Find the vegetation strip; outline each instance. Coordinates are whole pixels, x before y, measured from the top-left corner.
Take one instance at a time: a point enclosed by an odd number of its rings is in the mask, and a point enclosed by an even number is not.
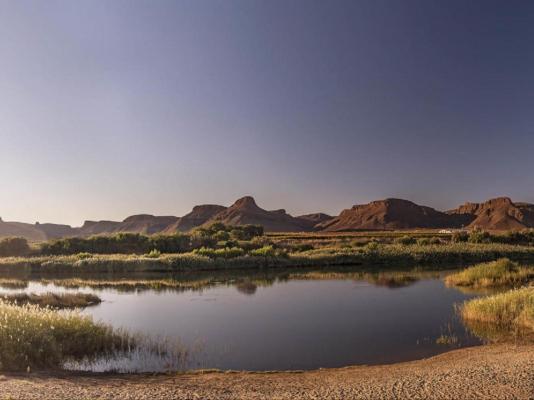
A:
[[[168,272],[176,272],[192,270],[253,269],[275,267],[285,267],[361,265],[365,266],[376,265],[383,267],[392,267],[416,265],[425,266],[463,265],[471,263],[489,261],[504,257],[517,261],[534,261],[534,247],[499,244],[486,244],[454,243],[438,245],[389,245],[372,243],[363,247],[355,248],[324,248],[288,254],[272,252],[268,249],[259,253],[231,256],[217,253],[206,255],[193,252],[181,254],[162,254],[157,257],[149,257],[141,255],[125,255],[121,254],[103,255],[86,255],[23,257],[0,258],[0,271],[5,273],[24,272],[54,273],[61,272],[89,273],[110,272],[145,272],[149,271]]]
[[[509,286],[517,286],[525,284],[534,279],[534,266],[521,266],[517,263],[505,258],[491,262],[475,265],[457,273],[449,275],[445,278],[445,282],[449,285],[454,286],[463,286],[477,288],[485,288]]]
[[[17,293],[0,295],[0,300],[19,305],[31,304],[43,307],[47,307],[59,309],[68,308],[80,308],[99,304],[102,300],[97,296],[90,293],[53,293],[49,292],[44,294],[26,293]]]
[[[36,368],[60,368],[66,358],[81,359],[101,354],[111,353],[113,350],[126,348],[133,343],[131,337],[126,333],[101,323],[95,323],[90,316],[84,316],[75,311],[59,311],[28,304],[20,306],[0,300],[0,370],[32,370]]]
[[[479,298],[468,301],[463,304],[460,309],[460,313],[465,320],[492,324],[510,331],[516,327],[527,328],[534,331],[534,287],[523,287],[525,288],[511,290],[506,292],[486,297]]]

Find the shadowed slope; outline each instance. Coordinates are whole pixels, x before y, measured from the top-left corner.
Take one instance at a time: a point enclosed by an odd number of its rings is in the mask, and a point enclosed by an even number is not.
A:
[[[164,233],[186,232],[199,226],[203,224],[211,218],[217,214],[225,210],[226,207],[218,205],[213,205],[210,204],[206,205],[201,205],[195,206],[191,212],[185,215],[173,224],[168,227]]]
[[[246,196],[236,201],[233,205],[216,215],[206,222],[208,225],[216,222],[220,222],[229,225],[240,225],[253,224],[262,225],[266,231],[276,232],[307,231],[311,230],[314,224],[313,221],[294,217],[286,213],[283,209],[272,211],[268,211],[260,208],[252,197]]]
[[[504,197],[489,200],[483,203],[466,203],[456,209],[447,212],[451,215],[462,215],[469,220],[469,228],[478,228],[490,230],[514,230],[534,227],[534,205],[526,203],[513,203],[510,198]]]
[[[461,225],[461,217],[454,215],[448,215],[429,207],[418,205],[410,201],[399,199],[386,199],[384,200],[376,201],[363,205],[356,205],[349,209],[343,210],[338,217],[318,225],[316,228],[327,231],[362,230],[385,230],[423,228],[432,228],[453,227]]]

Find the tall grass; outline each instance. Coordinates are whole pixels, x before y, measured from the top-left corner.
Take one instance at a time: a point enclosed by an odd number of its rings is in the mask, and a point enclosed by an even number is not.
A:
[[[534,330],[534,287],[526,287],[524,288],[511,290],[506,292],[486,297],[471,300],[464,303],[460,308],[461,315],[465,320],[495,325],[506,330],[511,330],[517,327],[522,327]]]
[[[41,294],[29,293],[17,293],[0,295],[0,299],[7,302],[18,305],[32,304],[44,307],[48,307],[56,309],[73,308],[79,308],[94,305],[101,303],[101,299],[96,295],[89,293],[55,293],[50,292]]]
[[[363,247],[329,247],[287,254],[282,250],[267,246],[257,251],[253,250],[246,252],[222,249],[219,257],[217,252],[207,250],[204,255],[193,252],[180,254],[162,254],[157,259],[140,255],[125,255],[121,254],[84,256],[53,256],[0,258],[0,272],[10,273],[23,272],[55,273],[62,272],[76,273],[129,272],[176,272],[193,270],[250,269],[314,266],[369,265],[394,268],[394,267],[415,265],[435,267],[455,265],[462,265],[490,261],[505,257],[515,261],[534,261],[534,247],[500,244],[453,243],[434,245],[392,245],[373,242]]]
[[[93,322],[92,318],[88,316],[83,316],[74,311],[57,311],[32,305],[18,306],[0,300],[0,370],[23,370],[39,368],[59,368],[66,358],[80,359],[106,353],[118,349],[126,347],[130,338],[126,333],[116,330],[105,324]]]
[[[7,237],[9,238],[0,239],[0,257],[17,256],[24,256],[30,254],[30,248],[26,239],[18,237]]]
[[[492,262],[475,265],[464,270],[446,277],[445,282],[449,285],[474,287],[475,288],[484,288],[504,286],[516,286],[524,284],[530,280],[534,279],[534,267],[521,267],[518,263],[513,262],[506,258],[503,258]]]

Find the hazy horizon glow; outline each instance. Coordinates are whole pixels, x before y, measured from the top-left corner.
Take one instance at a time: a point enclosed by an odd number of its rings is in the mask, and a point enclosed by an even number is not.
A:
[[[80,224],[86,219],[122,219],[131,214],[184,215],[196,204],[231,204],[242,195],[252,195],[266,209],[284,208],[293,215],[317,212],[335,214],[351,205],[388,197],[404,198],[445,211],[462,203],[506,195],[517,201],[534,202],[534,73],[534,2],[514,1],[326,1],[300,0],[290,1],[207,0],[157,1],[123,0],[35,1],[0,1],[0,215],[4,220]]]

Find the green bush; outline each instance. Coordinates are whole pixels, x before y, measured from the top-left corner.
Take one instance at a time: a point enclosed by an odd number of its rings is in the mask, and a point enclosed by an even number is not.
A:
[[[87,238],[78,237],[66,238],[43,243],[41,247],[41,255],[68,255],[81,253],[100,254],[146,254],[154,249],[162,253],[183,253],[202,248],[231,247],[237,247],[237,240],[250,241],[263,235],[263,227],[254,225],[230,226],[219,223],[206,227],[198,228],[190,234],[177,233],[170,235],[154,235],[150,236],[134,233],[120,233],[112,235],[100,235]],[[6,255],[25,255],[12,252]],[[0,243],[0,256],[1,254],[1,241]]]
[[[486,231],[475,229],[469,233],[468,241],[471,243],[490,243],[491,241],[491,235]]]
[[[80,253],[76,254],[76,258],[79,260],[84,260],[92,258],[94,256],[90,253],[84,252],[82,253]]]
[[[30,253],[30,249],[26,239],[18,237],[13,237],[11,238],[5,238],[0,241],[0,257],[20,256],[24,256]]]
[[[145,255],[145,256],[149,258],[159,258],[161,256],[161,252],[159,250],[155,249],[154,249]]]
[[[162,253],[180,253],[187,252],[192,250],[191,239],[189,235],[181,233],[177,233],[170,235],[156,235],[148,237],[148,246],[153,249],[160,251]]]
[[[492,235],[491,240],[492,242],[510,244],[534,244],[534,232],[533,228],[528,230],[518,231],[508,231],[503,234],[499,235]]]
[[[379,242],[375,240],[370,240],[364,247],[364,252],[372,254],[378,252],[379,248],[380,248],[380,244]]]
[[[218,241],[218,242],[222,241],[226,241],[230,240],[231,237],[229,232],[223,231],[218,231],[213,235],[214,239]]]
[[[249,255],[259,257],[287,257],[287,253],[284,250],[275,248],[271,245],[267,245],[269,246],[264,246],[260,248],[249,251]]]
[[[193,254],[204,256],[211,258],[233,258],[245,255],[245,253],[243,249],[235,247],[231,248],[223,248],[219,249],[207,248],[204,247],[199,249],[194,249]]]
[[[42,254],[53,255],[62,255],[82,253],[110,254],[114,253],[121,254],[143,254],[150,250],[151,246],[149,237],[144,235],[129,233],[118,233],[120,234],[105,236],[94,236],[87,238],[76,237],[60,239],[42,244],[41,249]]]
[[[431,238],[420,238],[416,240],[417,245],[423,246],[431,244],[430,239]]]
[[[469,240],[469,235],[467,232],[463,231],[456,231],[452,234],[451,238],[451,242],[455,243],[459,243],[466,242]]]
[[[242,226],[236,226],[232,227],[231,234],[234,239],[239,240],[250,240],[256,237],[260,237],[264,235],[264,230],[263,226],[257,225],[244,225]]]
[[[412,245],[417,243],[416,239],[410,236],[406,235],[395,239],[395,243],[397,244],[404,245]]]

